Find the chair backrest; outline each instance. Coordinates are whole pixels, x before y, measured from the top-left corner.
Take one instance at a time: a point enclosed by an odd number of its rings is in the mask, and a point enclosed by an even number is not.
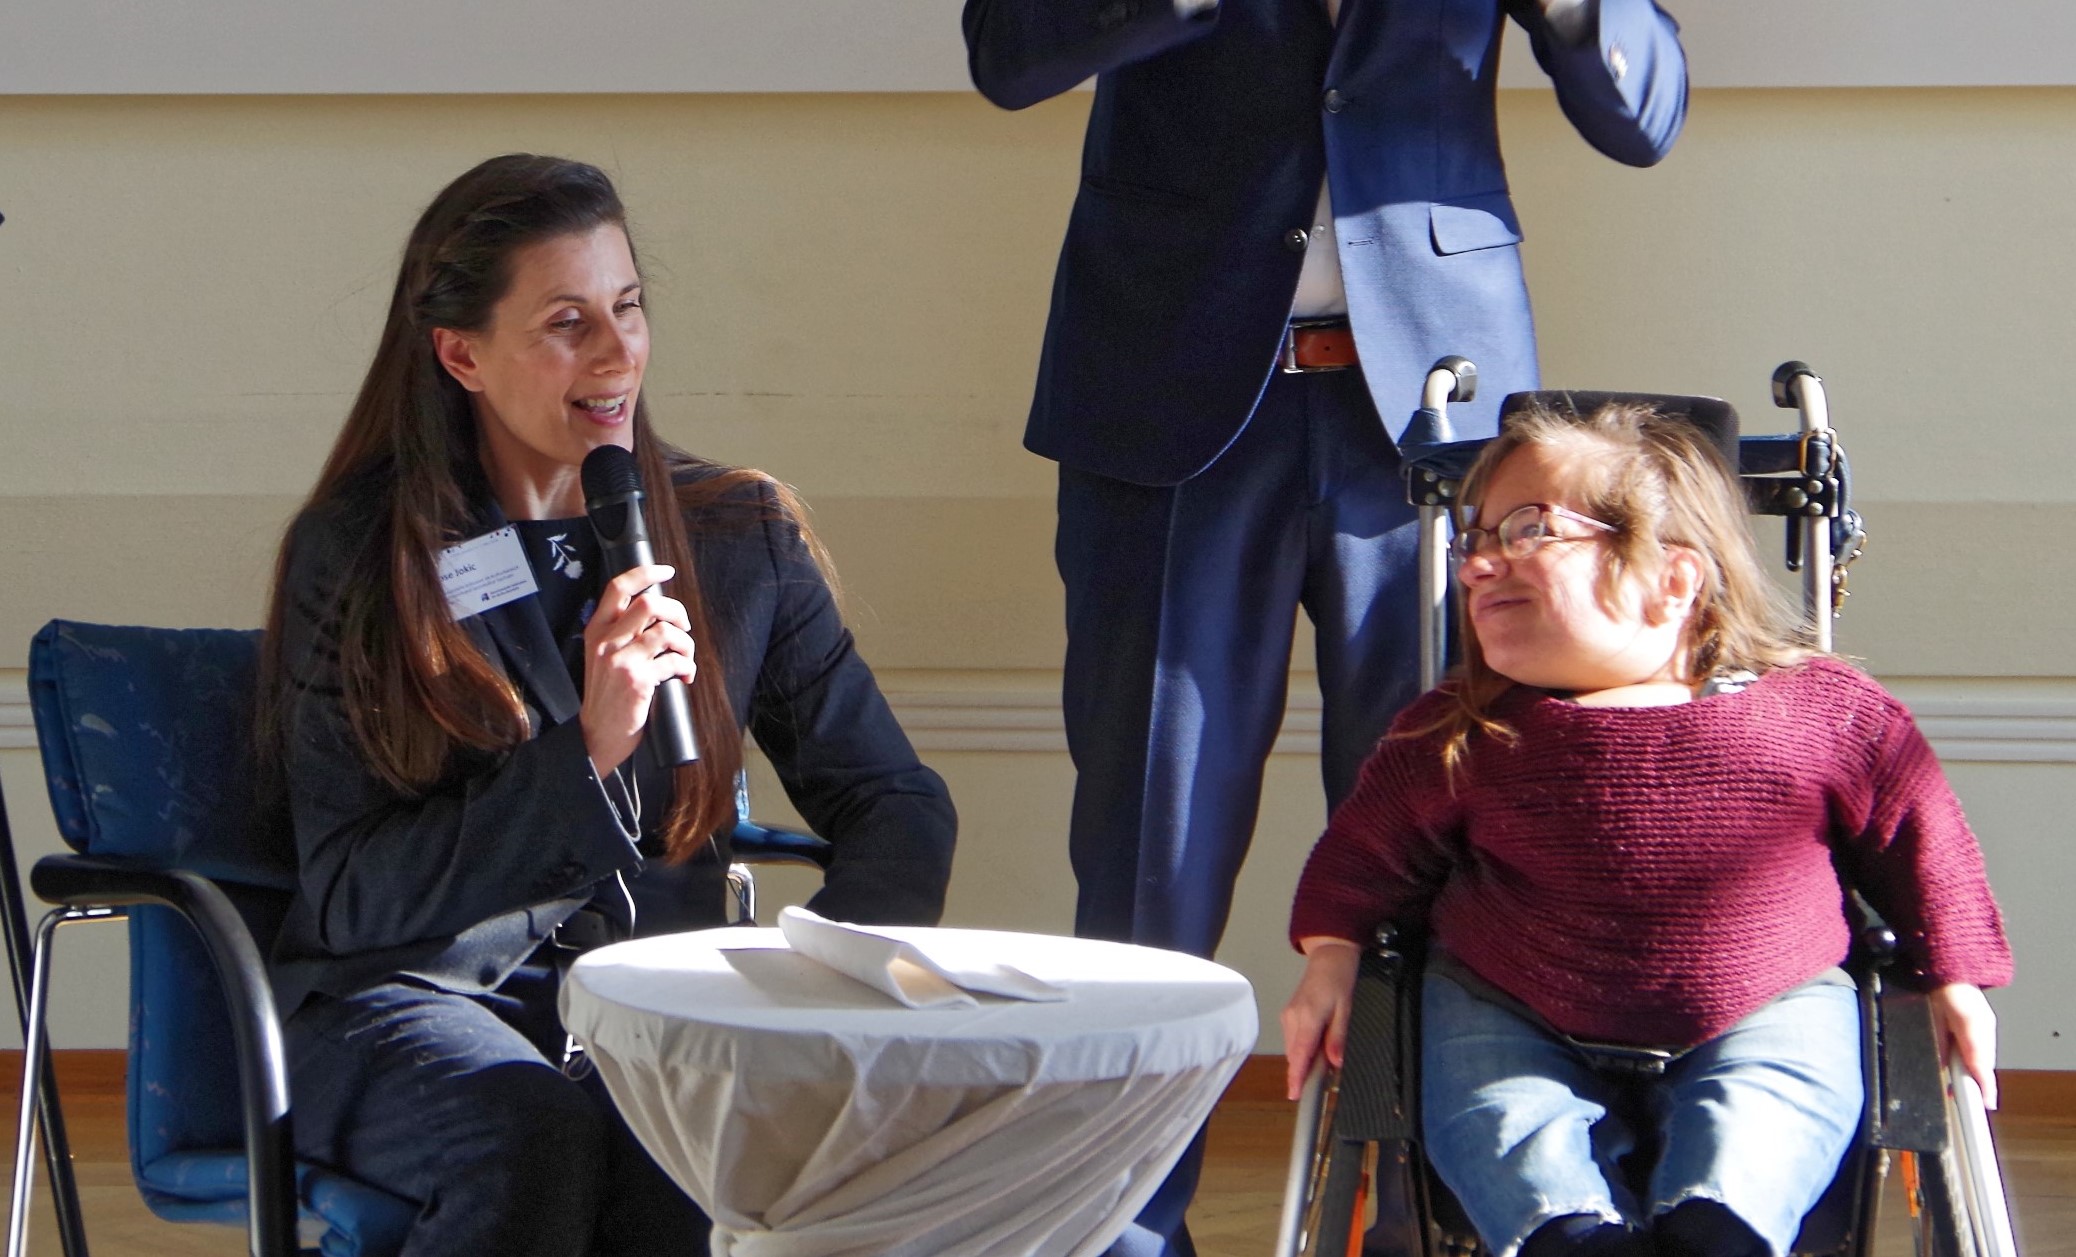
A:
[[[256,631],[109,626],[52,620],[34,638],[30,656],[31,701],[54,815],[62,838],[77,851],[190,869],[220,881],[284,890],[294,887],[294,853],[256,803],[252,746],[253,700],[260,634]]]
[[[265,815],[256,800],[252,735],[259,632],[110,626],[53,621],[36,634],[30,653],[30,695],[53,810],[62,839],[81,853],[193,870],[216,880],[237,905],[263,955],[270,946],[294,882],[293,852],[283,821]],[[194,930],[169,909],[143,905],[130,910],[131,998],[128,1125],[134,1173],[148,1204],[168,1217],[232,1220],[242,1213],[244,1187],[239,1086],[228,1013],[207,954]],[[196,1164],[213,1166],[220,1183],[197,1183]]]

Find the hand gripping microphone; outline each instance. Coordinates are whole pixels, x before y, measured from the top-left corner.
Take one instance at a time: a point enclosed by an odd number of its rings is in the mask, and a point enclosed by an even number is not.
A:
[[[589,452],[580,469],[588,516],[601,547],[603,571],[608,580],[629,569],[655,562],[641,507],[644,498],[639,471],[632,453],[616,445],[602,445]],[[657,686],[652,697],[649,728],[658,762],[668,766],[694,762],[699,758],[691,715],[688,688],[682,678],[673,676]]]

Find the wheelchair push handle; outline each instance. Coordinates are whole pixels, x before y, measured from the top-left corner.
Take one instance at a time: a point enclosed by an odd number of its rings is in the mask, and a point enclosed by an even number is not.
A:
[[[1436,360],[1423,383],[1422,408],[1441,411],[1448,402],[1466,403],[1474,400],[1477,392],[1478,375],[1475,365],[1468,359],[1458,355],[1449,355]]]
[[[1771,382],[1774,406],[1783,409],[1799,409],[1802,405],[1802,395],[1813,389],[1821,398],[1822,380],[1808,364],[1799,360],[1790,360],[1779,365],[1773,374]]]

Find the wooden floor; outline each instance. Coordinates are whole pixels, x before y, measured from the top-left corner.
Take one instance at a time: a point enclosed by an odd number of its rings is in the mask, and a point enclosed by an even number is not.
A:
[[[1206,1170],[1190,1222],[1201,1257],[1267,1257],[1272,1251],[1290,1139],[1291,1107],[1276,1101],[1229,1096],[1212,1119]],[[147,1213],[130,1182],[119,1095],[76,1088],[67,1096],[66,1106],[92,1248],[97,1257],[234,1257],[243,1252],[242,1233],[222,1228],[164,1223]],[[1997,1138],[2010,1189],[2021,1250],[2028,1257],[2076,1257],[2076,1112],[2048,1111],[1998,1115]],[[1911,1257],[1910,1237],[1893,1189],[1884,1195],[1884,1221],[1877,1238],[1876,1257]],[[38,1205],[33,1215],[30,1253],[36,1257],[58,1257],[49,1207],[39,1179]],[[14,1126],[13,1104],[4,1106],[10,1166]]]

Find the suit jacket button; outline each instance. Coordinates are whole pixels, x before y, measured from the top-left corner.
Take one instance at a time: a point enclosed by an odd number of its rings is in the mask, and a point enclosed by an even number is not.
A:
[[[1612,44],[1607,55],[1607,63],[1614,81],[1618,84],[1625,78],[1628,67],[1628,60],[1626,52],[1620,44]]]
[[[1324,109],[1330,113],[1339,113],[1345,108],[1348,102],[1346,97],[1337,89],[1328,89],[1324,95],[1323,102]]]
[[[1095,19],[1098,29],[1107,31],[1114,29],[1126,23],[1132,15],[1132,6],[1124,0],[1114,0],[1096,11]]]
[[[1300,228],[1293,228],[1284,236],[1284,243],[1291,252],[1303,252],[1307,245],[1309,237],[1307,232]]]

